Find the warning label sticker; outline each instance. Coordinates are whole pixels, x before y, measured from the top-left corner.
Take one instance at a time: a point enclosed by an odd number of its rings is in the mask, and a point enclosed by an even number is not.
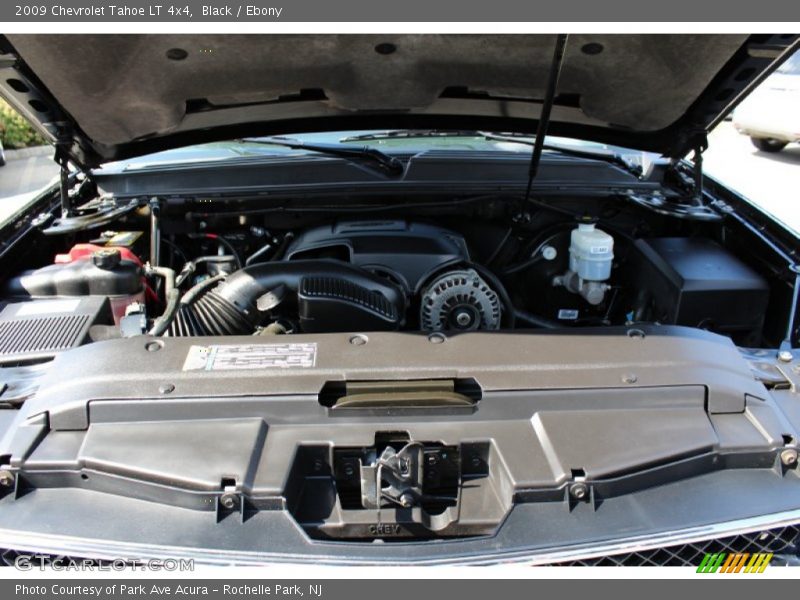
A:
[[[311,368],[316,365],[317,343],[289,343],[283,344],[214,345],[191,347],[183,367],[183,371],[191,371],[202,370],[209,371],[275,369]]]

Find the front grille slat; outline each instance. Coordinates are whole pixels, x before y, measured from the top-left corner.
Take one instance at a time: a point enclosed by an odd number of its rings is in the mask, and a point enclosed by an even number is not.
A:
[[[668,546],[635,552],[593,557],[553,563],[549,566],[685,566],[698,567],[707,553],[771,553],[776,555],[793,556],[800,554],[800,525],[792,525],[763,531],[737,535],[692,543]]]

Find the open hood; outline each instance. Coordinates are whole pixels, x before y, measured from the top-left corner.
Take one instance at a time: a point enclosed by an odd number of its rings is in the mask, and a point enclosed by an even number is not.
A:
[[[65,155],[83,167],[181,146],[235,137],[309,131],[391,128],[456,128],[535,132],[556,37],[552,35],[391,35],[10,35],[0,39],[0,93],[57,140]],[[741,99],[742,95],[786,58],[797,44],[798,35],[570,35],[548,133],[680,156],[704,144],[706,132]]]

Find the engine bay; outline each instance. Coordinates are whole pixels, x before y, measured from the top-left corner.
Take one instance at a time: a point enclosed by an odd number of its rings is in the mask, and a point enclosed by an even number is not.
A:
[[[27,267],[5,280],[2,290],[3,361],[15,362],[44,357],[87,342],[149,334],[170,337],[249,335],[264,336],[336,332],[415,331],[449,334],[535,328],[549,330],[644,324],[681,325],[721,333],[745,348],[778,343],[785,318],[768,310],[789,291],[762,255],[745,251],[745,245],[717,220],[695,221],[660,216],[624,199],[575,198],[551,203],[538,201],[531,207],[491,198],[434,209],[423,203],[359,208],[355,213],[326,218],[300,211],[274,215],[266,211],[194,210],[199,202],[176,203],[154,198],[97,227],[67,227],[64,220],[43,229],[35,248],[16,258]],[[105,213],[91,204],[77,219]],[[39,333],[31,333],[31,319],[36,321]]]
[[[795,337],[793,275],[778,244],[733,214],[705,208],[701,218],[688,218],[662,197],[643,203],[623,194],[556,195],[478,195],[279,199],[179,197],[119,198],[91,194],[66,218],[53,207],[2,257],[5,277],[0,286],[0,364],[7,383],[3,398],[24,433],[5,439],[18,491],[6,497],[6,507],[48,498],[47,493],[101,492],[98,507],[123,497],[146,515],[154,504],[181,519],[215,516],[192,525],[198,532],[233,527],[262,532],[286,526],[309,543],[335,541],[491,540],[518,529],[506,525],[530,510],[559,510],[546,518],[562,528],[587,513],[601,536],[607,508],[619,505],[622,518],[657,486],[698,485],[691,499],[716,494],[719,477],[771,477],[787,491],[774,494],[776,511],[795,499],[797,427],[776,404],[782,397],[794,401],[792,376],[775,366],[783,340]],[[648,506],[659,515],[665,506],[651,500]]]

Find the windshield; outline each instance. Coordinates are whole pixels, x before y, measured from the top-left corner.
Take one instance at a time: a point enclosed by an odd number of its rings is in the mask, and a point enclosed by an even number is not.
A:
[[[796,52],[780,66],[777,70],[778,73],[789,75],[800,75],[800,51]]]
[[[427,130],[360,130],[348,131],[291,134],[279,136],[241,139],[189,146],[108,164],[104,169],[135,169],[158,165],[271,156],[307,155],[314,152],[301,148],[289,148],[278,144],[287,141],[309,144],[331,144],[347,148],[373,148],[388,154],[414,154],[431,150],[474,152],[494,151],[529,155],[534,137],[510,133]],[[548,136],[546,141],[549,146],[560,146],[605,155],[622,155],[629,161],[639,163],[645,153],[603,144],[573,139]],[[273,139],[277,144],[268,144]]]

